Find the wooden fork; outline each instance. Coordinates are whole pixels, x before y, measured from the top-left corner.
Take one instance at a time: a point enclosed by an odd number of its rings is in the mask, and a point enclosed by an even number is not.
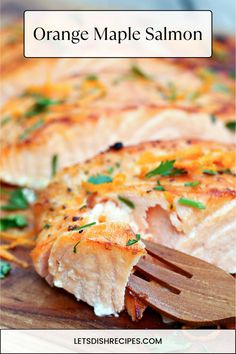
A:
[[[183,253],[149,241],[144,241],[148,255],[142,258],[135,267],[136,272],[130,276],[128,283],[128,290],[139,298],[145,303],[164,315],[184,323],[194,325],[211,325],[235,320],[235,278],[221,269],[197,258],[187,255]]]

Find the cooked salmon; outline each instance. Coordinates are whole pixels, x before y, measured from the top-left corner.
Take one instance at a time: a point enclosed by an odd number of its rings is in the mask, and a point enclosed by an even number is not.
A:
[[[167,59],[184,66],[189,68],[202,67],[206,67],[210,70],[227,73],[230,76],[235,77],[235,37],[222,34],[215,34],[213,42],[213,56],[209,58],[184,58],[184,60],[181,58],[177,58]]]
[[[147,140],[185,138],[194,138],[209,139],[227,143],[235,143],[234,126],[235,115],[234,104],[234,83],[232,78],[222,73],[217,73],[201,68],[188,69],[167,61],[151,59],[100,59],[77,61],[77,72],[68,75],[61,80],[46,82],[42,85],[29,85],[24,94],[8,101],[2,109],[1,130],[0,178],[5,182],[37,188],[45,187],[53,174],[53,163],[56,155],[57,169],[88,159],[117,141],[121,141],[126,145],[135,144]]]
[[[66,74],[74,72],[77,61],[76,59],[71,59],[65,60],[57,58],[45,59],[38,58],[30,59],[24,57],[23,52],[23,32],[21,23],[19,21],[12,23],[6,27],[0,29],[0,42],[1,60],[0,65],[1,79],[2,81],[0,103],[3,104],[10,98],[23,94],[29,85],[44,84],[46,81],[51,80],[55,81],[60,77],[62,77]]]
[[[0,67],[2,83],[0,102],[3,103],[9,98],[23,94],[29,85],[42,84],[50,80],[54,82],[70,74],[77,74],[83,71],[83,67],[91,68],[97,60],[89,59],[83,60],[77,59],[49,58],[37,58],[31,59],[23,57],[23,28],[20,20],[0,29],[0,42],[1,58]],[[214,37],[213,46],[213,58],[190,59],[186,58],[168,59],[160,59],[163,61],[174,61],[175,65],[181,66],[186,69],[204,68],[210,72],[213,70],[225,72],[227,75],[234,76],[235,50],[235,37],[218,35]]]
[[[63,288],[93,306],[97,315],[117,313],[124,308],[124,297],[126,284],[134,265],[145,252],[141,239],[148,239],[182,251],[210,262],[230,272],[236,272],[235,248],[236,234],[236,194],[235,187],[236,155],[235,146],[231,145],[193,140],[176,140],[163,142],[149,142],[129,147],[122,147],[122,144],[116,144],[106,152],[101,154],[84,163],[69,167],[59,173],[47,188],[40,192],[40,197],[34,208],[38,233],[37,243],[32,255],[36,271],[52,285]],[[126,302],[132,316],[135,314],[135,304],[126,296]],[[140,312],[145,309],[136,304]]]

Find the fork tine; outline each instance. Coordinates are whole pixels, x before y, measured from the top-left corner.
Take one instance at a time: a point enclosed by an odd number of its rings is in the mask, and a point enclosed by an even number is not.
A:
[[[188,255],[176,250],[167,247],[159,244],[154,243],[149,241],[143,240],[144,243],[149,254],[165,263],[169,265],[178,272],[184,275],[190,279],[196,269],[201,268],[208,266],[208,268],[214,267],[212,265],[205,262],[197,258]]]
[[[204,277],[202,278],[194,276],[190,278],[184,276],[169,269],[161,267],[162,265],[154,263],[151,257],[143,257],[138,263],[135,267],[138,271],[145,275],[149,280],[153,280],[177,294],[178,294],[182,291],[187,291],[192,294],[192,292],[202,294],[203,292],[208,294],[214,296],[217,288],[217,284],[213,287],[210,286],[209,281],[210,279]],[[220,291],[225,282],[225,278],[220,280],[218,298],[224,299],[232,294],[233,288],[233,281],[230,289],[230,293],[227,291]],[[227,285],[229,289],[229,287],[227,280]]]
[[[149,278],[153,279],[165,286],[175,293],[179,293],[179,285],[187,279],[183,276],[168,269],[164,268],[159,265],[153,263],[149,260],[144,258],[142,258],[134,268],[138,270]]]
[[[179,295],[174,293],[158,284],[154,282],[148,282],[132,274],[129,278],[127,286],[129,290],[139,297],[143,302],[149,305],[156,310],[167,316],[176,320],[190,324],[199,325],[205,325],[215,323],[219,323],[226,320],[233,320],[235,315],[234,303],[232,302],[226,306],[222,306],[222,302],[215,293],[214,298],[193,293],[192,292],[190,297],[188,292],[180,293]],[[199,308],[199,312],[195,310]]]

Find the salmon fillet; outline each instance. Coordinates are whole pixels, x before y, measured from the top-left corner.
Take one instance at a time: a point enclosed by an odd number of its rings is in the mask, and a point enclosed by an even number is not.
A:
[[[215,34],[213,41],[213,56],[210,58],[184,58],[184,60],[181,58],[175,58],[167,59],[184,66],[189,68],[202,67],[207,67],[212,70],[220,72],[224,72],[233,77],[235,77],[235,37],[222,34]]]
[[[8,101],[2,109],[1,120],[1,130],[0,179],[8,183],[38,188],[45,187],[51,179],[53,156],[57,156],[57,170],[88,159],[118,141],[122,141],[127,145],[134,144],[148,140],[186,138],[198,138],[228,143],[235,143],[235,136],[228,123],[235,120],[234,97],[234,81],[227,75],[197,68],[189,69],[167,61],[151,59],[136,59],[88,60],[76,61],[77,71],[64,77],[60,80],[48,81],[41,85],[30,85],[22,95]]]
[[[29,85],[43,84],[49,80],[57,81],[61,77],[69,73],[73,73],[77,66],[78,60],[74,59],[68,59],[52,58],[48,59],[44,58],[43,59],[39,58],[28,59],[23,56],[23,32],[21,23],[18,21],[5,27],[0,29],[0,45],[1,57],[0,68],[2,84],[1,90],[0,105],[4,103],[10,98],[23,94]]]
[[[124,308],[124,297],[126,284],[133,267],[145,252],[140,238],[151,240],[182,251],[208,261],[230,272],[236,272],[235,248],[236,232],[235,149],[233,145],[193,140],[177,140],[162,142],[149,142],[125,148],[120,144],[116,144],[109,150],[84,163],[69,167],[60,172],[46,189],[40,192],[40,197],[34,209],[38,234],[37,243],[32,253],[33,261],[36,271],[52,285],[61,287],[93,306],[97,315],[117,313]],[[138,302],[134,303],[127,293],[126,301],[130,313],[134,319],[142,316],[144,309]]]
[[[54,58],[46,59],[36,58],[32,59],[24,58],[23,53],[23,29],[20,21],[16,21],[3,28],[0,29],[0,42],[1,58],[0,67],[2,82],[0,103],[6,102],[8,98],[20,95],[31,85],[42,84],[48,80],[55,81],[71,73],[72,74],[80,72],[83,65],[93,67],[94,60],[89,60]],[[161,59],[163,61],[172,61],[177,65],[181,66],[186,69],[205,68],[210,70],[222,71],[231,76],[234,71],[235,55],[235,37],[218,35],[214,37],[213,46],[213,58],[189,59],[190,58]]]

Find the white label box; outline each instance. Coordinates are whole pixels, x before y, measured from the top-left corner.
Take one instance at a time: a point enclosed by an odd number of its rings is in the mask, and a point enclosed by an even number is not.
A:
[[[145,58],[168,57],[212,57],[212,19],[213,15],[210,10],[194,11],[74,11],[28,11],[24,11],[24,57],[29,58],[53,58],[57,57],[66,58],[110,58],[141,57]]]

